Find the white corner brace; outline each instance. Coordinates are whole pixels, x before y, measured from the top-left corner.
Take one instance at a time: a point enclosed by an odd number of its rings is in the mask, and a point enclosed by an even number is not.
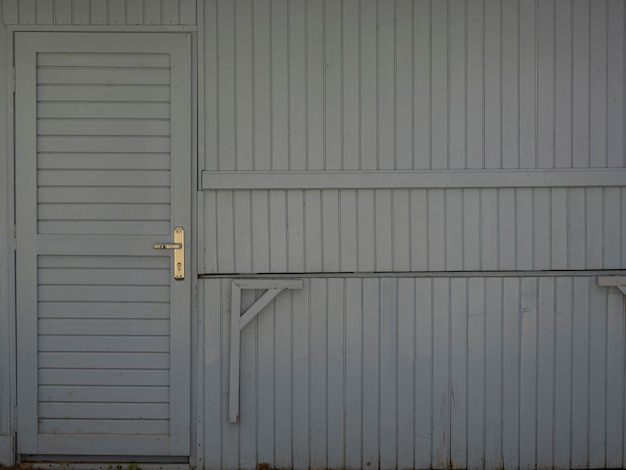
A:
[[[240,342],[241,330],[273,299],[284,289],[303,289],[303,280],[236,279],[232,281],[231,298],[230,364],[229,389],[229,423],[239,423],[239,398],[240,376]],[[241,293],[242,289],[261,290],[267,291],[244,312],[241,312]]]
[[[626,276],[599,276],[598,279],[598,286],[615,287],[618,289],[626,296]]]

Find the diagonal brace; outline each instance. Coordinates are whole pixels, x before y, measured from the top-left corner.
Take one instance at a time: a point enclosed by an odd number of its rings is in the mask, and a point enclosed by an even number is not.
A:
[[[606,286],[615,287],[618,289],[626,296],[626,276],[599,276],[598,279],[598,286]]]
[[[229,422],[236,424],[239,420],[239,399],[240,377],[240,352],[241,330],[258,314],[284,289],[300,289],[304,286],[302,280],[259,280],[253,279],[245,280],[232,280],[231,295],[230,356],[229,399]],[[242,314],[241,309],[241,293],[242,289],[267,289],[265,293],[258,299]]]

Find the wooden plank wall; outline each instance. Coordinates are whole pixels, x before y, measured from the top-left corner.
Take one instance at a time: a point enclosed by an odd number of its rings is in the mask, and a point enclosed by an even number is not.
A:
[[[12,268],[13,246],[14,242],[12,232],[11,216],[12,212],[9,207],[12,167],[7,156],[9,148],[7,121],[9,114],[7,81],[8,49],[6,28],[0,20],[0,464],[8,465],[13,463],[13,453],[12,424],[14,397],[14,349],[13,327],[11,302],[14,296],[10,295],[12,285],[9,272]]]
[[[252,191],[205,187],[204,273],[281,272],[616,269],[626,267],[626,201],[623,187],[518,188],[508,183],[508,176],[531,169],[571,169],[624,168],[624,4],[620,1],[524,1],[472,0],[465,2],[393,0],[293,1],[208,0],[205,4],[205,172],[260,171],[314,171],[438,170],[455,171],[506,170],[502,189],[462,188],[434,189],[346,190],[336,176],[337,186],[328,190],[287,190]]]
[[[214,279],[202,281],[206,303],[204,323],[204,391],[203,440],[205,468],[254,468],[264,462],[275,468],[508,468],[623,468],[624,458],[625,375],[624,296],[615,288],[598,287],[596,277],[307,278],[303,290],[284,292],[242,330],[241,357],[240,424],[227,423],[230,305],[230,279]],[[242,309],[254,301],[255,291],[244,292]]]
[[[196,0],[3,0],[2,4],[5,24],[14,25],[102,25],[116,26],[127,25],[196,25]]]

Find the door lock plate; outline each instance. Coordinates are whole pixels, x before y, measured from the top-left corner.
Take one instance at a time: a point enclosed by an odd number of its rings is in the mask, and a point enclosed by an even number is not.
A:
[[[184,231],[183,227],[174,227],[174,243],[166,243],[154,244],[152,248],[161,250],[166,249],[174,251],[173,261],[174,265],[174,276],[175,280],[183,280],[185,275],[184,256]]]

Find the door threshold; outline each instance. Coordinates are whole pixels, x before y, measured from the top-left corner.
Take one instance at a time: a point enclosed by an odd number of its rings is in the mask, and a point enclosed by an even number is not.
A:
[[[43,458],[43,456],[23,456],[20,470],[38,469],[47,470],[191,470],[191,466],[188,462],[182,463],[180,457],[177,462],[170,461],[171,457],[164,460],[153,458],[140,457],[134,458],[127,458],[111,460],[100,457],[92,460],[84,457],[68,456],[63,461],[54,456],[54,461],[50,458]]]

